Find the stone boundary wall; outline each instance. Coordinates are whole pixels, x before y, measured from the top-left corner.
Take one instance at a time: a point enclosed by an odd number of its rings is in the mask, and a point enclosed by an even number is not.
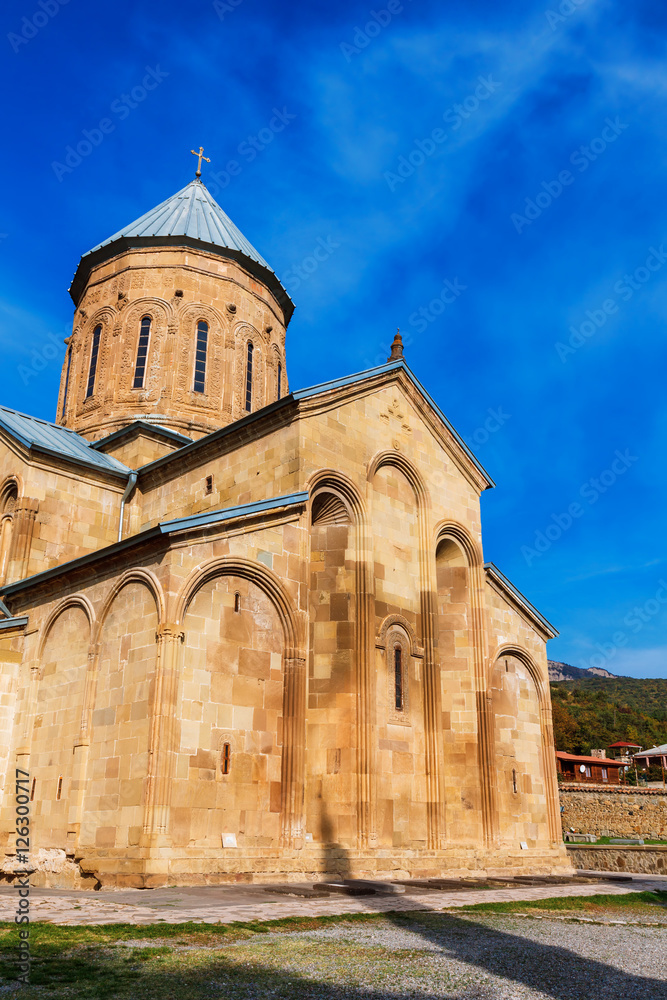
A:
[[[576,869],[587,871],[604,871],[661,875],[667,875],[667,846],[652,845],[617,847],[606,845],[567,845],[568,858]]]
[[[562,783],[559,787],[560,804],[562,808],[561,817],[563,831],[573,829],[578,832],[613,837],[643,837],[651,839],[667,839],[667,789],[646,789],[631,787],[617,787],[589,785],[584,786]]]

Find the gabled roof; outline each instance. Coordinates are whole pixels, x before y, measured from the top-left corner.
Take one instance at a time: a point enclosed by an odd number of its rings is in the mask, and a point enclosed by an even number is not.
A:
[[[512,601],[519,611],[550,638],[554,638],[560,635],[558,631],[528,600],[492,562],[484,563],[484,568],[489,581],[508,598]]]
[[[439,407],[413,373],[403,358],[367,370],[296,391],[292,393],[293,398],[298,401],[337,388],[348,386],[383,373],[398,370],[403,370],[411,382],[444,424],[488,485],[484,488],[490,488],[495,486],[494,482],[468,446],[452,425]]]
[[[623,741],[618,741],[610,745],[606,748],[636,748],[641,749],[641,745]]]
[[[433,410],[463,451],[483,481],[485,489],[496,485],[484,468],[432,398],[414,375],[404,360],[402,359],[341,378],[332,380],[292,392],[278,400],[203,437],[142,467],[140,476],[174,460],[179,460],[199,448],[204,447],[216,440],[237,435],[248,426],[279,410],[309,398],[326,393],[334,389],[341,388],[359,383],[393,371],[402,371]]]
[[[90,443],[92,449],[106,451],[110,445],[116,445],[125,438],[132,438],[144,434],[149,436],[161,438],[180,447],[190,443],[194,439],[156,423],[143,420],[136,420],[120,429]]]
[[[59,458],[64,461],[86,466],[126,479],[131,470],[118,460],[94,449],[93,444],[72,430],[51,422],[0,406],[0,428],[30,451],[38,452]]]
[[[76,304],[83,290],[88,273],[93,266],[130,247],[139,247],[184,245],[202,248],[245,263],[252,272],[261,276],[283,307],[288,323],[294,310],[293,303],[271,267],[221,208],[201,181],[196,178],[179,191],[84,254],[74,277],[70,292]]]

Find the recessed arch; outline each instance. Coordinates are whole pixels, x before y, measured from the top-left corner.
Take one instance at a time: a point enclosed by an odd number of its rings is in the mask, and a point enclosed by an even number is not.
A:
[[[167,327],[175,318],[175,312],[172,304],[161,297],[155,296],[145,296],[132,300],[121,313],[124,331],[125,335],[131,338],[135,332],[135,327],[144,315],[149,314],[154,321],[159,321]]]
[[[419,658],[424,657],[424,650],[419,646],[414,628],[406,618],[399,614],[391,614],[384,619],[378,631],[376,639],[376,646],[379,648],[384,648],[387,641],[387,635],[390,629],[394,627],[399,627],[405,632],[410,644],[410,652],[412,656]]]
[[[101,324],[106,328],[112,329],[114,321],[117,317],[117,310],[108,305],[103,305],[97,309],[87,318],[85,326],[86,336],[98,325]]]
[[[271,363],[267,356],[267,346],[266,335],[263,335],[249,323],[242,321],[236,325],[233,332],[234,342],[234,408],[238,419],[251,412],[255,412],[266,404],[268,393],[266,366]],[[250,343],[252,346],[251,355],[250,380],[248,379],[248,356]],[[250,393],[248,397],[248,385],[250,381]],[[248,398],[250,398],[250,409],[248,409]]]
[[[438,522],[434,531],[434,548],[436,552],[442,541],[451,540],[457,544],[464,554],[469,568],[480,568],[483,564],[481,547],[464,526],[452,520]]]
[[[118,579],[104,601],[96,625],[94,633],[94,642],[99,641],[106,617],[107,617],[115,599],[124,587],[133,582],[142,584],[152,593],[156,606],[158,625],[165,620],[165,603],[163,591],[160,582],[151,571],[136,567],[128,570]]]
[[[415,465],[401,452],[394,450],[386,450],[376,454],[369,464],[367,476],[370,483],[380,469],[387,466],[392,466],[401,471],[412,487],[421,509],[427,509],[430,505],[430,497],[424,479]]]
[[[365,503],[360,493],[354,484],[342,474],[332,469],[320,469],[311,475],[307,481],[306,486],[310,495],[311,511],[312,520],[312,505],[317,495],[324,492],[329,492],[340,497],[345,504],[351,516],[352,521],[364,526],[367,522],[367,515]]]
[[[544,784],[545,798],[545,817],[550,841],[555,844],[560,840],[560,823],[558,815],[558,798],[554,751],[553,733],[548,686],[533,656],[524,648],[517,644],[508,642],[500,644],[489,661],[488,690],[494,700],[494,690],[501,691],[505,685],[506,669],[503,664],[504,659],[511,657],[518,661],[526,671],[535,691],[539,721],[539,766]],[[494,753],[496,774],[502,769],[501,759]],[[495,709],[492,716],[495,720]],[[494,689],[494,683],[499,685]]]
[[[176,308],[175,317],[181,330],[201,319],[207,322],[213,333],[225,329],[227,323],[221,311],[214,306],[201,302],[184,302],[181,306]]]
[[[65,598],[52,609],[42,627],[41,634],[38,646],[38,659],[41,660],[46,642],[49,634],[57,619],[67,610],[73,607],[77,607],[82,609],[87,618],[92,636],[95,626],[95,610],[90,600],[83,594],[74,594]]]
[[[0,516],[8,514],[13,514],[15,505],[21,494],[21,484],[17,476],[11,476],[6,478],[0,487]]]
[[[176,624],[182,623],[190,603],[201,587],[215,578],[225,576],[235,576],[247,579],[264,591],[274,604],[283,626],[287,657],[303,658],[303,629],[291,599],[279,578],[264,565],[241,557],[226,556],[212,560],[197,568],[190,574],[177,598],[174,617]]]
[[[488,684],[491,685],[494,671],[498,662],[504,657],[513,656],[523,664],[529,673],[535,685],[541,709],[547,707],[548,701],[543,676],[531,654],[521,646],[506,642],[497,648],[489,662]]]

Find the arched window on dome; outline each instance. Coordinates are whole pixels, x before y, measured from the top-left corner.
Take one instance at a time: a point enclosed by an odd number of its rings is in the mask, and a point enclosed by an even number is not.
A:
[[[204,393],[205,389],[207,351],[208,331],[208,324],[204,321],[198,321],[197,328],[194,381],[193,388],[194,392]]]
[[[281,399],[282,383],[282,365],[279,361],[277,368],[277,399]]]
[[[245,405],[245,409],[247,412],[251,412],[252,406],[252,388],[253,366],[253,360],[254,346],[252,341],[248,341],[247,347],[246,370],[246,382]]]
[[[149,341],[150,337],[151,319],[149,316],[144,316],[141,321],[140,333],[136,361],[133,388],[143,388],[144,384],[145,373]]]
[[[88,379],[87,383],[86,398],[92,397],[94,390],[97,364],[102,326],[98,325],[94,330],[93,334],[90,359]],[[69,373],[69,361],[68,363],[68,375]]]

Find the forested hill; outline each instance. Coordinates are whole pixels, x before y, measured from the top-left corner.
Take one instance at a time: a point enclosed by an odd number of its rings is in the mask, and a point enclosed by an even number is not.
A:
[[[558,750],[588,754],[594,748],[604,748],[619,740],[638,743],[644,748],[667,743],[667,679],[638,679],[627,677],[589,677],[551,683],[555,743]]]

